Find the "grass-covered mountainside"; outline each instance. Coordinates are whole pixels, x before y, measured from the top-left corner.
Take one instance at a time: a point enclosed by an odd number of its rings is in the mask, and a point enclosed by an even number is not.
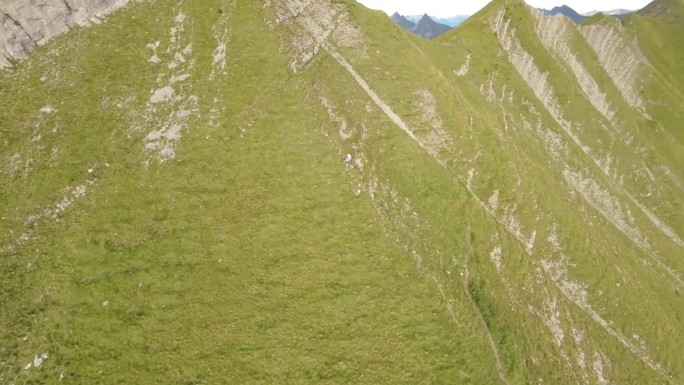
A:
[[[572,384],[684,384],[684,129],[684,94],[682,0],[657,0],[647,11],[619,20],[598,15],[577,26],[564,16],[548,17],[518,1],[496,0],[457,28],[431,42],[409,34],[381,13],[347,0],[184,1],[152,0],[129,4],[98,25],[77,28],[38,48],[28,59],[0,72],[0,383],[145,384],[161,383]]]

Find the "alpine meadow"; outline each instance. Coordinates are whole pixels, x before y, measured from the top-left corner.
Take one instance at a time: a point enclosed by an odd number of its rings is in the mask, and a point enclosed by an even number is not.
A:
[[[495,0],[449,32],[429,41],[400,28],[385,14],[349,0],[5,0],[0,5],[0,384],[661,384],[684,385],[684,48],[684,0],[657,0],[622,20],[598,13],[577,24],[563,15],[548,16],[520,0]]]

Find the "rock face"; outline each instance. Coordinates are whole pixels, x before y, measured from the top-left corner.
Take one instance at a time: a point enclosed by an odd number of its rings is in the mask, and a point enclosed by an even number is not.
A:
[[[53,37],[65,32],[74,25],[88,25],[92,23],[99,24],[107,14],[127,4],[130,0],[9,0],[0,4],[0,68],[11,66],[14,61],[24,59],[38,45],[43,44]]]

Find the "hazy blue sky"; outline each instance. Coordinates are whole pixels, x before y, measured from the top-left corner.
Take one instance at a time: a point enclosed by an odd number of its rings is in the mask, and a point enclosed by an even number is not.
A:
[[[445,17],[464,14],[469,15],[473,14],[489,2],[489,0],[356,0],[369,8],[382,10],[391,15],[395,11],[405,15],[410,15],[427,13],[434,16]],[[550,9],[556,6],[566,4],[581,13],[596,10],[600,10],[605,11],[619,8],[636,10],[644,7],[651,0],[525,0],[534,7]]]

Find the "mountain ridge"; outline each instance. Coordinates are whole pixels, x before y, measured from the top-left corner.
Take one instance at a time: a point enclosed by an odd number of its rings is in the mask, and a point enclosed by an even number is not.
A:
[[[551,17],[520,2],[495,1],[451,32],[431,41],[400,33],[384,14],[350,2],[303,0],[176,2],[160,0],[127,6],[100,25],[73,30],[0,73],[0,166],[7,188],[0,191],[2,279],[0,336],[10,347],[0,351],[0,381],[157,382],[267,382],[414,383],[416,379],[492,383],[680,383],[684,377],[680,353],[682,271],[683,138],[677,122],[684,109],[675,47],[679,30],[663,21],[674,12],[668,7],[661,19],[635,14],[625,24],[610,18],[579,26],[560,16]]]
[[[401,27],[405,29],[410,31],[414,29],[416,26],[416,24],[405,17],[395,12],[391,17],[392,20]]]
[[[449,17],[439,17],[431,15],[427,15],[436,22],[442,24],[447,25],[453,28],[460,24],[467,19],[470,15],[457,15]],[[407,15],[406,18],[411,21],[414,22],[418,21],[423,15]]]
[[[551,15],[562,14],[568,17],[576,23],[580,23],[590,17],[598,14],[602,14],[616,18],[622,20],[630,14],[636,12],[632,10],[621,9],[617,9],[604,11],[592,11],[580,14],[576,11],[570,7],[566,5],[557,6],[549,10],[543,9],[543,12],[547,15]]]
[[[424,14],[415,26],[414,33],[429,39],[432,39],[447,32],[451,30],[451,27],[443,24],[438,23],[432,19],[428,14]]]
[[[557,6],[549,10],[543,10],[545,14],[550,16],[558,14],[562,14],[568,17],[576,23],[582,22],[586,17],[578,13],[573,9],[566,5]]]
[[[655,0],[642,9],[638,13],[645,16],[656,18],[665,17],[671,20],[684,18],[684,5],[681,0]]]

